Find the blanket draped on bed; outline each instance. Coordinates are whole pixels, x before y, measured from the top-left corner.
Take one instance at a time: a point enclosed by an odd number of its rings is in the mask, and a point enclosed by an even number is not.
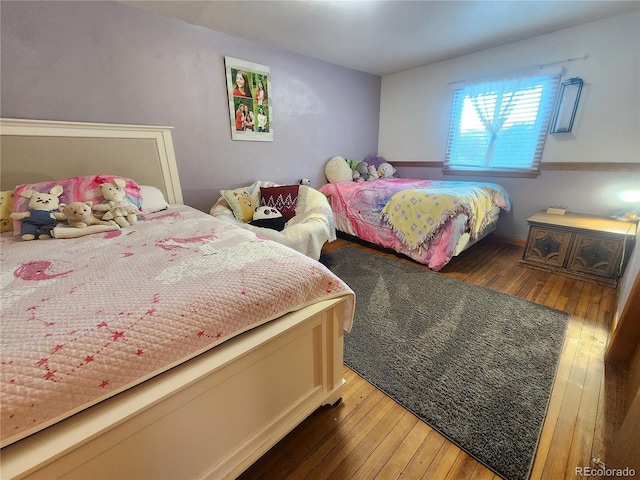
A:
[[[354,294],[349,287],[321,264],[286,247],[186,206],[175,206],[149,216],[136,225],[119,230],[76,238],[24,242],[8,233],[1,235],[0,278],[1,353],[0,390],[2,447],[186,361],[241,333],[318,301]],[[347,302],[347,320],[352,318],[353,301]]]
[[[229,221],[242,228],[287,246],[316,260],[320,258],[322,247],[326,242],[333,242],[336,238],[336,234],[333,213],[324,195],[318,191],[307,186],[300,185],[296,208],[296,215],[288,221],[284,230],[280,231],[240,222],[235,218],[225,199],[221,197],[211,209],[210,213],[218,218]],[[250,193],[258,188],[275,186],[275,183],[266,181],[257,181],[247,188]]]
[[[501,185],[487,182],[475,182],[432,180],[405,178],[386,178],[368,182],[345,182],[323,185],[319,190],[330,198],[338,230],[404,254],[436,271],[448,263],[459,247],[472,243],[496,228],[494,221],[500,209],[507,212],[511,210],[511,199],[509,194]],[[437,197],[435,202],[430,201]]]
[[[421,249],[426,240],[433,238],[442,226],[452,217],[463,212],[468,218],[468,227],[473,239],[477,238],[478,234],[486,225],[491,216],[491,208],[498,203],[494,198],[497,190],[486,186],[459,186],[435,185],[428,188],[409,189],[397,193],[390,198],[382,211],[382,216],[392,227],[401,240],[411,248]]]

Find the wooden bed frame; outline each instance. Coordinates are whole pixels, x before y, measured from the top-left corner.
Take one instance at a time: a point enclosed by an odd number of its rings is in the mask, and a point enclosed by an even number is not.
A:
[[[321,302],[291,313],[232,339],[193,359],[54,425],[5,447],[0,451],[0,471],[3,479],[24,478],[167,478],[235,478],[317,408],[340,400],[342,388],[343,328],[347,314],[347,296]],[[19,184],[73,176],[106,173],[132,177],[140,184],[153,185],[162,190],[170,203],[183,203],[170,127],[159,127],[4,119],[0,119],[2,150],[2,190],[10,189]]]

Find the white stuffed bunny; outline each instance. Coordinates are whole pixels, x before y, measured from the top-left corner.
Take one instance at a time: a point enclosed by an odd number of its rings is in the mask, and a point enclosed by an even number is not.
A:
[[[102,216],[102,220],[113,220],[121,227],[127,227],[137,223],[137,217],[143,213],[131,202],[125,199],[126,195],[125,187],[127,183],[122,179],[116,178],[110,183],[105,183],[99,186],[106,203],[97,204],[92,207],[96,212],[107,212]]]
[[[21,192],[21,196],[29,199],[28,206],[29,210],[24,212],[14,212],[9,215],[12,219],[21,221],[21,228],[20,232],[22,240],[44,239],[48,239],[52,237],[52,232],[58,221],[66,220],[64,214],[59,211],[59,198],[63,192],[63,186],[57,185],[50,189],[50,193],[43,193],[32,190],[25,190]]]

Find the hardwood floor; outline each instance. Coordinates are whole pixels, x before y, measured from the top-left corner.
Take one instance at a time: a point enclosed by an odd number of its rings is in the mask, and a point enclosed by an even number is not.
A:
[[[615,289],[519,266],[518,261],[522,255],[522,247],[493,241],[489,238],[452,260],[440,273],[568,312],[571,316],[562,355],[530,479],[547,479],[576,478],[576,467],[597,467],[590,462],[593,457],[604,459],[606,440],[605,416],[615,414],[610,407],[616,403],[615,393],[604,388],[604,355],[615,298]],[[346,367],[343,374],[346,380],[342,403],[335,407],[321,407],[243,474],[242,479],[416,479],[496,479],[500,478]],[[351,244],[407,263],[411,260],[343,239],[324,246],[327,252]]]

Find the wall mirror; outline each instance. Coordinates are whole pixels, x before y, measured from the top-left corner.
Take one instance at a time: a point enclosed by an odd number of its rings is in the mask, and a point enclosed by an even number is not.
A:
[[[572,131],[574,121],[578,105],[583,84],[582,78],[573,78],[561,83],[559,91],[558,98],[552,120],[550,129],[550,133],[568,133]]]

